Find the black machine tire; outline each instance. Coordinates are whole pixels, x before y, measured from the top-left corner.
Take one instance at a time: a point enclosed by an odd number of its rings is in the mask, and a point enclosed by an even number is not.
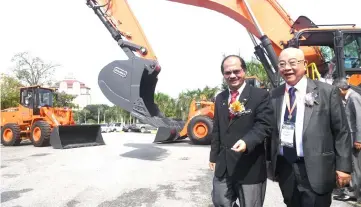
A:
[[[187,130],[188,136],[192,143],[196,145],[210,145],[211,143],[211,139],[212,139],[211,135],[213,128],[213,120],[207,116],[199,115],[200,116],[196,116],[191,119],[187,127]],[[198,136],[195,134],[193,129],[197,124],[201,124],[206,127],[207,127],[207,133],[203,138]]]
[[[143,126],[140,130],[141,133],[145,133],[145,131],[146,131],[144,127]]]
[[[20,128],[18,124],[14,123],[7,123],[9,124],[5,124],[3,128],[2,126],[1,133],[1,143],[5,146],[15,146],[20,145],[21,141],[20,134]],[[5,131],[9,131],[9,129],[12,133],[12,137],[11,140],[8,141],[4,139],[4,135]]]
[[[35,147],[39,147],[48,146],[50,142],[51,128],[49,124],[47,122],[43,121],[36,121],[32,126],[31,131],[31,135],[30,137],[31,141]],[[36,138],[34,138],[34,133],[38,133],[34,131],[36,130],[36,131],[40,130],[40,136]],[[35,136],[37,136],[36,134]]]

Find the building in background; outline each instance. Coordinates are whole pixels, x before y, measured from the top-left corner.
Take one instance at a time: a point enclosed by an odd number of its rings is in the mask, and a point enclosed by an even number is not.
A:
[[[81,83],[78,79],[77,81],[71,73],[63,79],[55,84],[55,88],[57,88],[58,92],[64,92],[68,94],[75,95],[76,97],[73,102],[73,103],[78,105],[80,110],[91,103],[91,98],[90,91],[91,89],[82,82]]]

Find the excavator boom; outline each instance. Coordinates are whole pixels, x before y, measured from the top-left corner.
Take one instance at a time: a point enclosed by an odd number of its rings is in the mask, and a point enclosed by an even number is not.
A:
[[[154,102],[154,93],[161,68],[153,51],[141,27],[126,0],[87,0],[87,5],[93,10],[128,57],[128,60],[115,60],[104,67],[99,74],[98,84],[103,93],[112,103],[121,107],[143,122],[158,127],[158,133],[155,141],[164,141],[164,137],[168,137],[165,141],[173,141],[179,137],[179,132],[184,127],[184,123],[167,118],[159,111],[158,107]],[[337,53],[336,59],[338,76],[344,76],[346,70],[341,63],[343,52],[338,48],[343,48],[342,42],[342,29],[332,27],[328,29],[320,28],[306,17],[300,17],[294,22],[287,13],[276,0],[187,0],[167,0],[169,1],[209,9],[223,14],[235,20],[246,28],[255,47],[254,53],[263,66],[273,87],[277,87],[281,80],[278,75],[278,56],[283,48],[292,46],[301,48],[304,52],[306,60],[311,63],[313,68],[322,65],[325,61],[319,46],[331,46]],[[360,74],[360,69],[350,68],[347,73],[354,74]],[[360,30],[353,30],[348,27],[348,32],[361,33]],[[350,35],[348,42],[358,37]],[[256,42],[256,38],[260,40],[260,44]],[[361,80],[360,76],[355,82]],[[331,36],[336,34],[340,36]]]

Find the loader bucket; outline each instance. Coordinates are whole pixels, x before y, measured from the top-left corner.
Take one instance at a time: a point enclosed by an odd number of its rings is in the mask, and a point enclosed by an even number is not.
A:
[[[65,149],[83,147],[94,146],[105,145],[101,132],[101,125],[69,125],[67,126],[58,126],[53,128],[50,138],[50,142],[51,146],[55,149]]]
[[[159,127],[154,141],[152,142],[155,143],[172,142],[179,138],[179,133],[176,129],[167,127]]]
[[[160,68],[156,61],[153,61],[135,56],[125,60],[116,60],[106,65],[99,74],[98,79],[98,84],[102,92],[107,99],[114,104],[127,111],[143,123],[149,124],[159,129],[155,139],[161,141],[175,140],[177,137],[174,133],[170,133],[171,128],[177,132],[183,130],[184,123],[165,117],[160,111],[158,107],[154,102],[154,94],[157,82],[157,76],[160,72]]]

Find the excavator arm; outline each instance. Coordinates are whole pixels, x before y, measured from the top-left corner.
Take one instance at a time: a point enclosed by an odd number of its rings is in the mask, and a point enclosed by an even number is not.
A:
[[[168,0],[168,1],[200,7],[219,12],[237,21],[247,29],[255,46],[255,53],[257,57],[263,64],[273,87],[278,86],[279,79],[277,75],[277,57],[283,48],[288,45],[288,40],[293,39],[293,34],[297,31],[294,27],[295,23],[286,12],[278,3],[276,0],[267,0],[263,1],[253,0],[242,0],[244,1],[232,0],[227,1],[221,0]],[[143,58],[156,61],[157,59],[140,25],[126,0],[88,0],[87,3],[95,12],[102,21],[119,45],[129,57],[134,56],[130,52],[135,52]],[[313,47],[303,49],[307,60],[319,64],[323,59],[318,48]],[[262,42],[260,46],[256,41],[254,36]],[[155,66],[160,67],[156,62]],[[303,29],[298,26],[297,29]],[[123,39],[126,37],[129,41]]]
[[[115,60],[104,67],[99,74],[98,83],[103,93],[112,103],[121,107],[143,122],[150,124],[158,128],[158,133],[155,141],[164,141],[165,136],[167,141],[174,141],[185,124],[165,117],[154,102],[154,92],[157,82],[157,76],[161,69],[156,57],[141,27],[126,0],[87,0],[87,5],[93,10],[128,57],[128,60]],[[277,87],[280,83],[277,66],[277,58],[283,48],[292,46],[301,48],[304,52],[306,60],[314,66],[320,65],[325,61],[318,45],[329,45],[343,38],[338,37],[333,39],[329,38],[325,41],[325,37],[330,34],[339,34],[340,29],[330,28],[334,30],[321,29],[306,17],[300,17],[294,22],[276,0],[168,0],[168,1],[200,7],[221,13],[235,20],[246,28],[254,45],[255,51],[254,53],[263,66],[273,87]],[[344,70],[338,69],[339,76],[344,75]],[[338,67],[342,68],[339,55]],[[361,72],[353,69],[353,74]],[[306,30],[313,27],[315,31]],[[319,30],[327,33],[316,32]],[[339,49],[339,44],[334,48]],[[260,40],[259,44],[256,39]]]

